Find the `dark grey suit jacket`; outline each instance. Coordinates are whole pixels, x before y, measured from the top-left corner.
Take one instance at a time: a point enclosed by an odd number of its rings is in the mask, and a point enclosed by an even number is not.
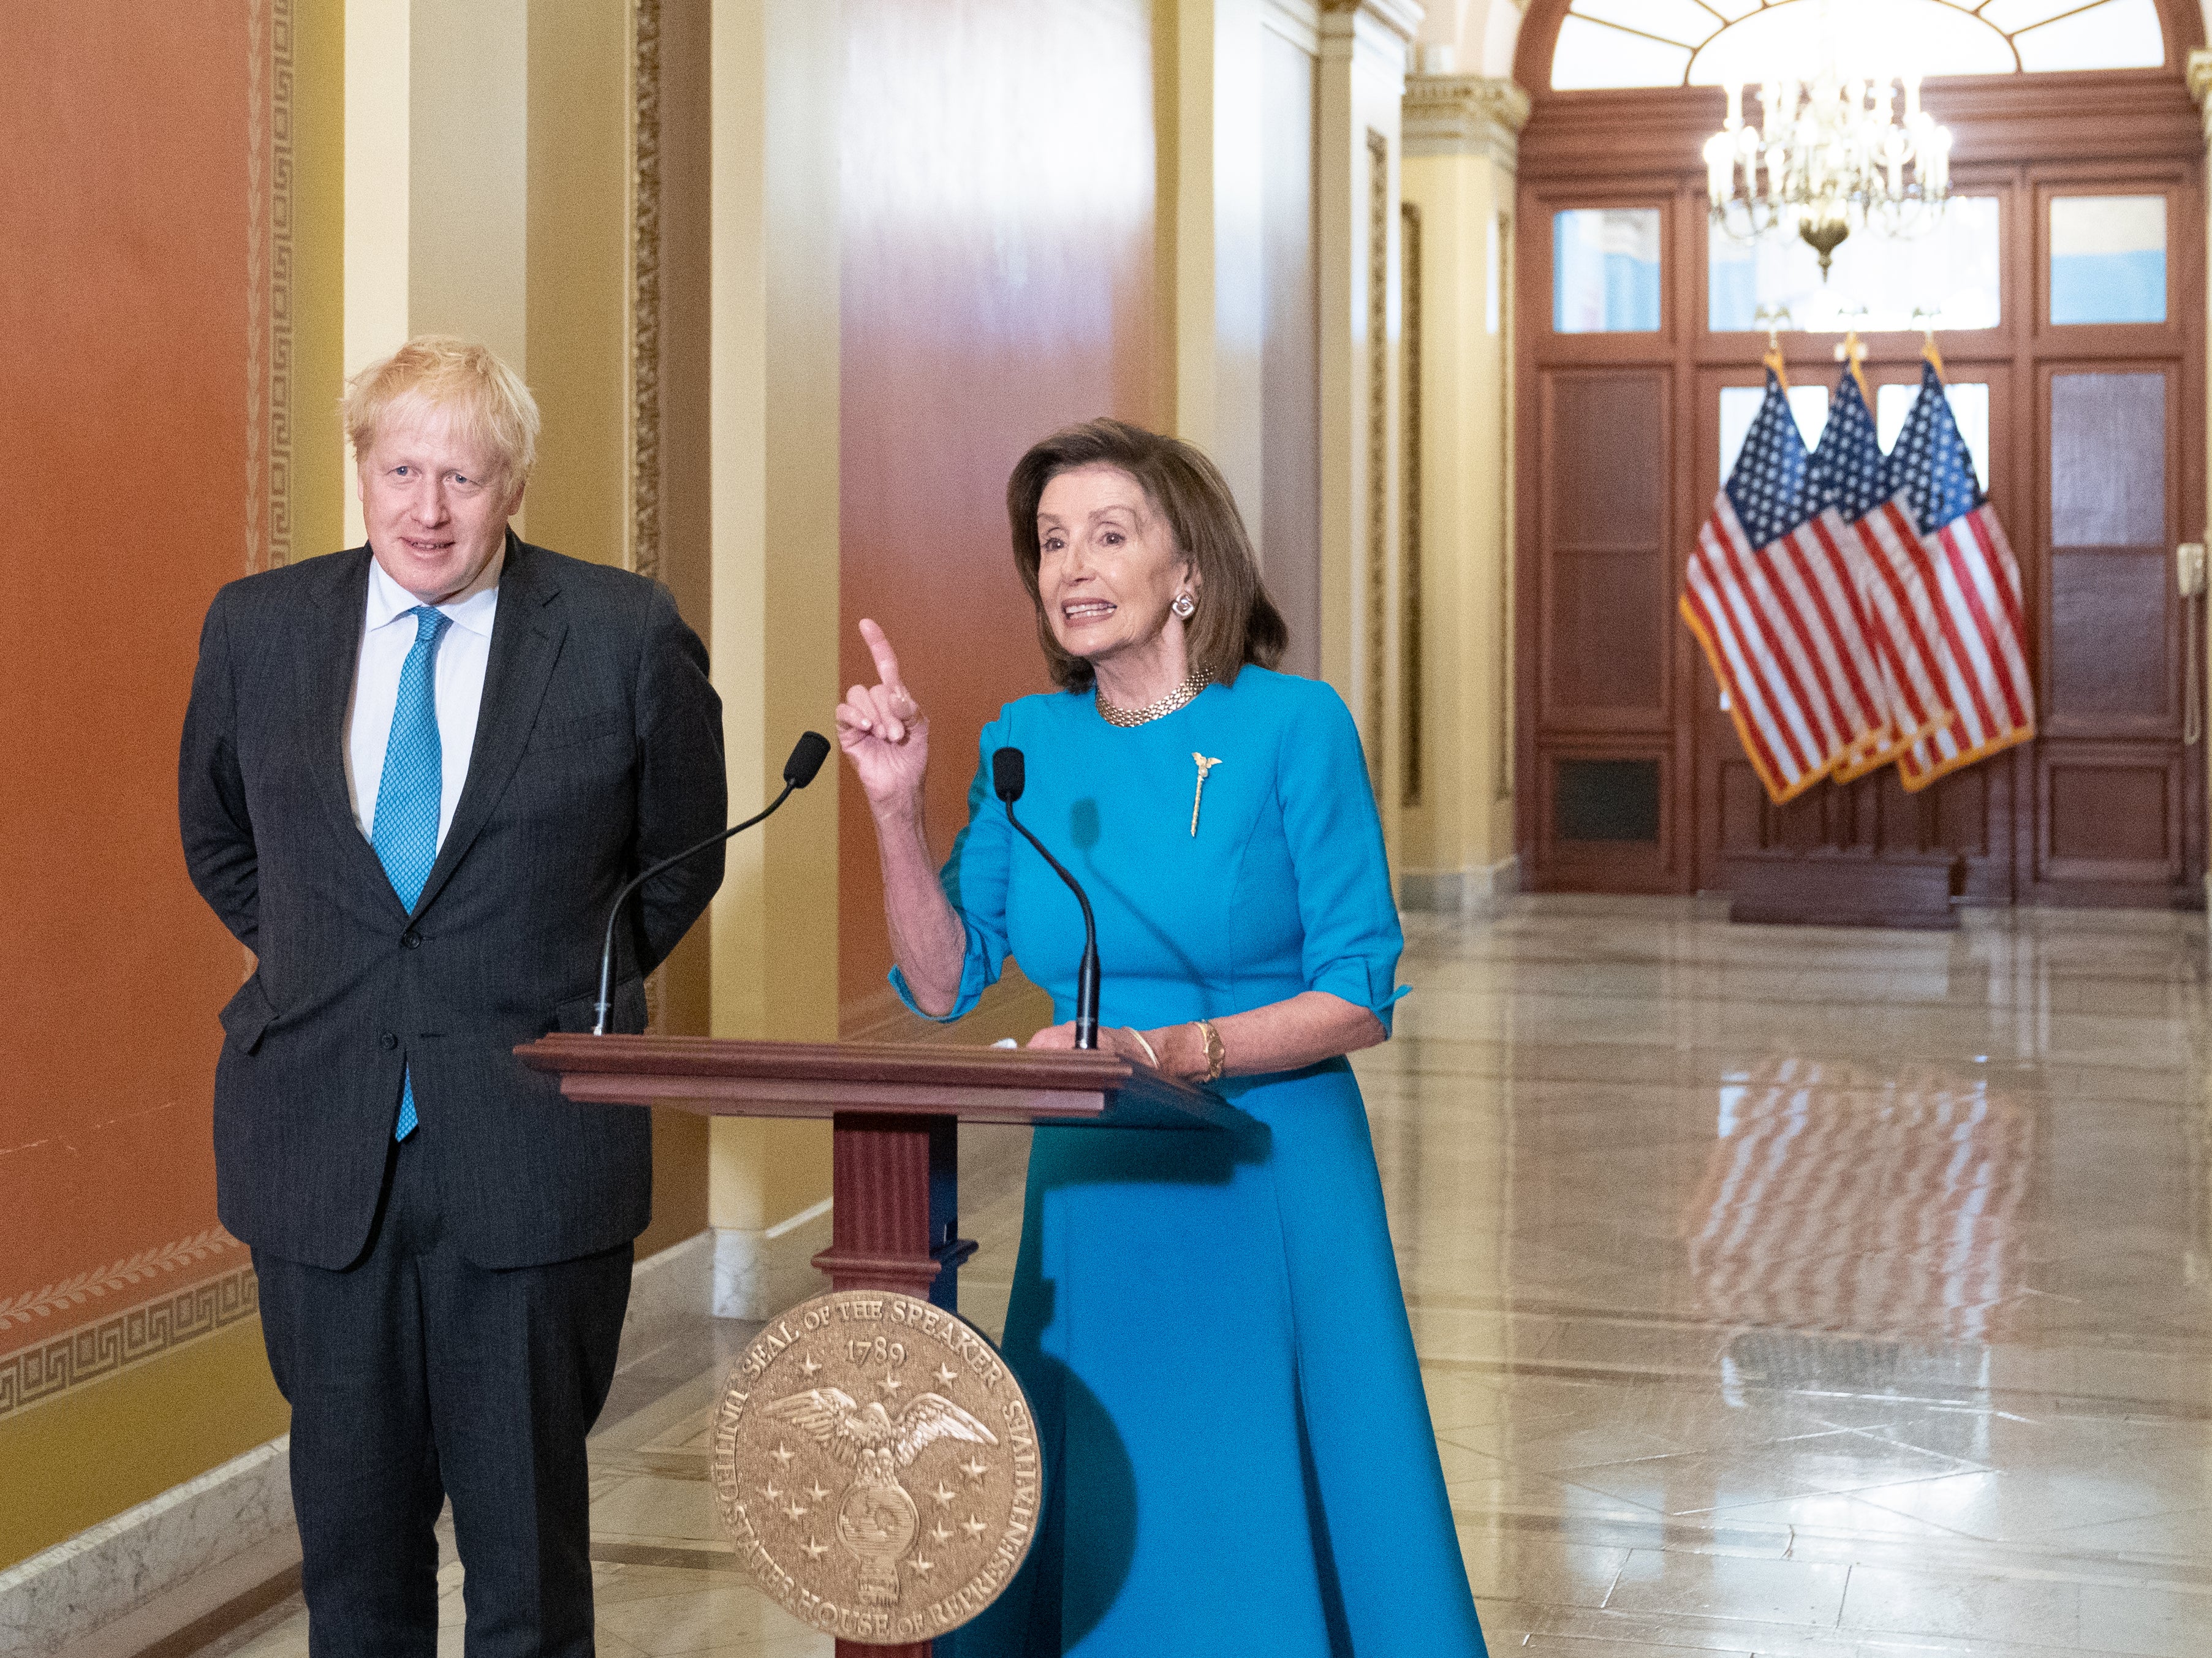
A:
[[[413,914],[406,913],[351,811],[343,767],[344,723],[364,622],[370,554],[366,547],[252,576],[223,587],[208,612],[180,750],[180,823],[191,878],[225,925],[258,957],[258,969],[224,1009],[214,1105],[219,1217],[232,1233],[257,1248],[326,1269],[347,1266],[366,1248],[394,1125],[404,1067],[412,1066],[423,1154],[442,1187],[447,1222],[468,1259],[489,1268],[563,1260],[631,1240],[650,1218],[650,1128],[644,1109],[566,1103],[553,1079],[521,1066],[511,1049],[552,1029],[589,1029],[602,931],[615,890],[644,865],[720,828],[726,808],[720,712],[702,647],[660,585],[526,544],[509,536],[471,762],[453,821]],[[643,977],[672,950],[720,884],[719,849],[650,882],[618,931],[616,1029],[643,1029]]]

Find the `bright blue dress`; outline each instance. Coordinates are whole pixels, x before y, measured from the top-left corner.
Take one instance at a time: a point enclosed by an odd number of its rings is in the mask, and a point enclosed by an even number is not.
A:
[[[1341,1058],[1294,1072],[1224,1079],[1218,1091],[1251,1119],[1250,1129],[1207,1133],[1040,1127],[1033,1136],[1024,1228],[1003,1346],[1036,1406],[1047,1459],[1047,1510],[1030,1561],[1000,1602],[957,1636],[959,1658],[1473,1658],[1485,1650],[1453,1524],[1396,1271],[1365,1111],[1350,1067]],[[1025,751],[1028,787],[1016,811],[1085,885],[1097,916],[1103,1023],[1147,1028],[1236,1013],[1316,989],[1372,1010],[1389,1025],[1401,941],[1372,793],[1352,719],[1328,685],[1249,666],[1172,714],[1134,729],[1109,726],[1087,693],[1028,696],[984,728],[969,820],[941,878],[967,933],[958,1017],[1013,955],[1068,1020],[1083,938],[1076,901],[1009,823],[990,786],[990,755],[1003,744]],[[1198,753],[1215,758],[1191,832]]]

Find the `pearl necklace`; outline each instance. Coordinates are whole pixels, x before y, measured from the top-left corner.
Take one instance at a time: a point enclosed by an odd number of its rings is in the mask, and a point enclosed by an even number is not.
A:
[[[1194,670],[1176,688],[1155,701],[1137,709],[1125,709],[1109,701],[1101,691],[1094,690],[1096,706],[1102,717],[1111,726],[1123,728],[1139,726],[1170,714],[1188,704],[1212,681],[1210,671],[1204,669]]]

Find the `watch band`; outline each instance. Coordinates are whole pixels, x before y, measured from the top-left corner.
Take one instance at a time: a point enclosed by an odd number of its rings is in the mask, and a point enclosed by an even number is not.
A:
[[[1207,1071],[1202,1080],[1203,1084],[1209,1085],[1218,1080],[1224,1073],[1225,1064],[1225,1050],[1218,1029],[1210,1017],[1192,1021],[1202,1037],[1207,1060]]]

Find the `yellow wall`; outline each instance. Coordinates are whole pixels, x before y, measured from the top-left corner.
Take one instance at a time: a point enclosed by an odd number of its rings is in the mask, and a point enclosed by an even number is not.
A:
[[[529,531],[532,542],[579,557],[621,564],[625,550],[629,200],[628,128],[630,67],[627,7],[605,0],[532,0],[528,15],[528,213],[526,292],[527,376],[544,416],[538,467],[529,492]]]
[[[839,10],[805,0],[718,0],[712,11],[711,525],[714,680],[722,695],[733,812],[750,812],[773,794],[792,743],[802,729],[824,730],[837,698],[839,517],[838,94],[843,45]],[[714,1035],[829,1040],[837,1035],[837,766],[835,760],[768,825],[732,842],[726,881],[711,909]],[[756,1231],[805,1209],[829,1193],[829,1134],[823,1124],[718,1119],[714,1125],[709,1206],[716,1227]]]
[[[289,1412],[268,1371],[258,1319],[248,1319],[95,1382],[86,1384],[0,1419],[0,1570],[36,1553],[289,1430]]]

